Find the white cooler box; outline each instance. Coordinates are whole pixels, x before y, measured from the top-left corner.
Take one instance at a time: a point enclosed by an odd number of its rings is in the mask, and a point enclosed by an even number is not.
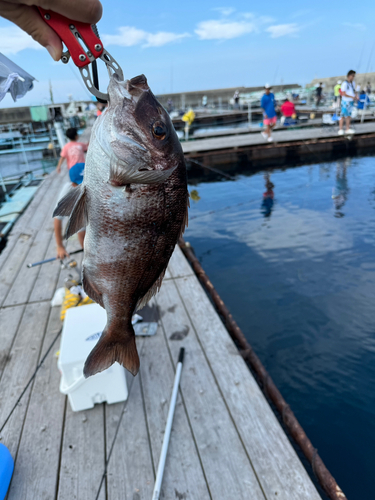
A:
[[[58,363],[58,367],[61,373],[60,391],[68,396],[72,410],[79,411],[91,408],[97,403],[101,403],[105,401],[109,404],[127,400],[128,394],[124,368],[116,362],[107,370],[85,379],[83,373],[83,369],[85,361],[90,352],[97,342],[106,324],[107,317],[104,309],[96,304],[87,305],[68,309],[64,321]]]

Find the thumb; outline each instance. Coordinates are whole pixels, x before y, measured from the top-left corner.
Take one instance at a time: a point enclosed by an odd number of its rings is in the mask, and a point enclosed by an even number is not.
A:
[[[32,37],[36,41],[41,45],[47,49],[53,59],[57,61],[61,58],[62,52],[62,42],[56,33],[45,23],[38,10],[34,7],[6,2],[0,0],[0,16],[4,17],[18,26]]]

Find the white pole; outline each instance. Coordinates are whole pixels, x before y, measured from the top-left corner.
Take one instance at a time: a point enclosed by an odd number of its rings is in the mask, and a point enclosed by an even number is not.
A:
[[[61,122],[55,121],[54,124],[54,126],[59,144],[60,148],[62,149],[64,146],[66,142],[63,131],[62,124]]]
[[[21,135],[20,141],[23,155],[25,164],[26,164],[28,169],[29,165],[28,163],[26,151],[25,151],[23,142],[22,137]]]
[[[8,194],[7,195],[7,190],[2,176],[0,172],[0,184],[2,188],[4,195],[5,200],[8,201],[10,200],[10,198]]]
[[[364,105],[363,106],[361,119],[361,123],[363,123],[365,116],[366,106],[367,96],[367,92],[365,95]]]
[[[183,362],[184,354],[184,348],[181,347],[178,360],[170,405],[167,420],[165,432],[159,462],[155,483],[152,500],[159,500],[165,465],[168,447],[169,443],[173,420],[177,397]]]

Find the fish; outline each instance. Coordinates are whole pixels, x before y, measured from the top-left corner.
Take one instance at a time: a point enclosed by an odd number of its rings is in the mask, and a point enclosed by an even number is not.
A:
[[[74,188],[58,203],[53,216],[69,216],[65,234],[66,239],[85,227],[84,254],[82,269],[82,282],[85,293],[107,311],[107,323],[99,340],[88,356],[83,371],[86,378],[107,369],[116,361],[135,376],[140,365],[131,318],[135,311],[141,309],[160,288],[167,266],[176,244],[187,225],[189,200],[186,167],[182,148],[170,118],[153,94],[144,74],[122,82],[116,74],[111,77],[108,89],[109,97],[108,109],[95,120],[91,135],[82,184]]]

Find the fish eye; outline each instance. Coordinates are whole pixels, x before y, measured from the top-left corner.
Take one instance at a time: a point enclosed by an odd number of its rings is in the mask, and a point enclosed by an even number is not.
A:
[[[159,140],[161,140],[165,139],[167,133],[167,129],[166,125],[162,122],[161,121],[157,121],[153,124],[152,129],[152,133],[155,138]]]

